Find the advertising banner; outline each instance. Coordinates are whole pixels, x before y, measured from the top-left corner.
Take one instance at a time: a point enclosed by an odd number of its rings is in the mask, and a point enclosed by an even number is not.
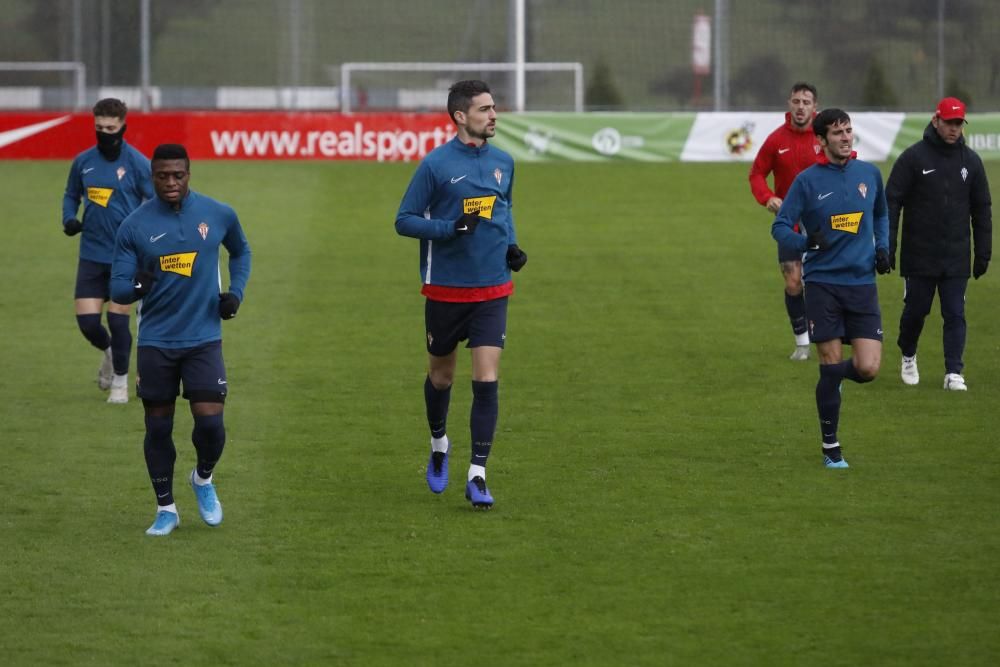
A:
[[[635,161],[656,162],[677,161],[696,115],[688,113],[524,113],[501,115],[497,127],[497,145],[509,152],[517,159],[524,161],[564,160],[577,161]]]
[[[158,143],[184,143],[193,159],[416,161],[454,136],[455,128],[445,113],[407,113],[167,112],[146,114],[129,113],[126,140],[148,156]],[[722,112],[718,113],[501,113],[494,142],[520,161],[751,162],[768,134],[785,121],[783,112]],[[0,159],[68,159],[94,145],[93,117],[87,113],[62,114],[27,112],[0,114]],[[895,158],[904,148],[919,140],[930,114],[854,113],[855,147],[861,159],[879,162]],[[1000,160],[1000,114],[969,114],[966,142],[986,160]]]
[[[195,112],[191,113],[128,113],[126,140],[148,156],[160,143],[179,143],[185,145],[192,159],[305,159],[395,161],[419,160],[431,150],[454,136],[454,126],[445,114],[370,114],[250,112],[244,113]],[[21,158],[25,159],[70,158],[95,144],[92,114],[68,114],[20,113],[0,115],[0,159]]]
[[[991,161],[1000,160],[1000,113],[985,113],[981,114],[967,114],[967,122],[964,131],[966,145],[975,150],[984,161]],[[924,131],[930,122],[933,112],[928,112],[924,114],[908,114],[897,137],[890,155],[890,159],[895,159],[904,150],[911,145],[922,139]]]
[[[682,151],[682,161],[713,162],[752,161],[768,135],[785,122],[785,113],[727,112],[699,113]],[[851,118],[855,139],[855,149],[860,159],[871,161],[882,161],[887,159],[905,115],[901,113],[851,113]]]

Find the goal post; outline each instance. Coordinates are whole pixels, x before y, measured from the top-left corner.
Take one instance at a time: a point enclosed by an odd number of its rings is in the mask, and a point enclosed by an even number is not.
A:
[[[15,72],[69,72],[73,74],[74,106],[77,110],[87,108],[86,87],[86,66],[83,62],[72,61],[0,62],[0,71]]]
[[[583,65],[578,62],[533,62],[519,63],[503,62],[469,63],[401,62],[349,62],[340,64],[340,76],[341,112],[350,113],[352,91],[351,80],[353,72],[445,72],[468,71],[525,72],[570,72],[573,76],[573,104],[575,112],[582,112],[584,105]],[[518,107],[515,111],[524,111],[524,94],[517,95]]]

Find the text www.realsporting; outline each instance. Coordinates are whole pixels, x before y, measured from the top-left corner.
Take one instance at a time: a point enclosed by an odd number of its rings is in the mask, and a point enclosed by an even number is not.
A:
[[[243,130],[210,131],[210,138],[215,155],[219,157],[312,157],[366,159],[381,161],[405,161],[422,158],[432,149],[450,140],[456,134],[451,126],[436,127],[432,130],[418,132],[410,130],[381,131],[365,130],[362,123],[356,122],[353,131]]]

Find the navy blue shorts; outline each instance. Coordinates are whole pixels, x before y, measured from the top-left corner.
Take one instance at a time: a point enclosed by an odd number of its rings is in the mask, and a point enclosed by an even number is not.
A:
[[[437,356],[446,356],[452,352],[461,340],[468,340],[467,348],[486,346],[504,348],[507,313],[508,296],[483,302],[459,303],[426,300],[425,309],[425,319],[428,353]]]
[[[81,258],[79,259],[74,297],[75,299],[90,298],[97,298],[107,301],[110,297],[110,284],[111,264],[107,264],[89,261]]]
[[[183,397],[193,402],[207,402],[224,403],[228,387],[220,340],[189,348],[171,349],[140,345],[137,349],[137,395],[144,400],[154,402],[174,402],[179,393],[180,384],[183,380]]]
[[[883,341],[883,332],[876,284],[854,285],[838,285],[825,283],[807,282],[804,289],[805,293],[806,314],[808,319],[810,340],[817,343],[838,339],[848,341],[859,338]]]

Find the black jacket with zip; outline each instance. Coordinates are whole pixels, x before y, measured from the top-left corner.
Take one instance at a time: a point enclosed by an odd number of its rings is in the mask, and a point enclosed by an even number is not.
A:
[[[962,136],[953,144],[948,144],[941,139],[933,125],[929,123],[921,140],[904,150],[895,163],[885,187],[889,216],[889,251],[894,259],[901,208],[903,215],[899,271],[902,276],[945,277],[970,277],[970,235],[976,257],[988,262],[991,257],[991,199],[987,177],[980,157],[966,145]]]

